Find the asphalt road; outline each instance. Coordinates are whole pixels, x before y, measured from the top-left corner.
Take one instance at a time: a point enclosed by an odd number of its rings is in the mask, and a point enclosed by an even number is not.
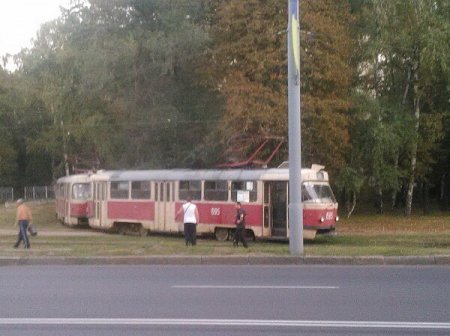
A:
[[[234,266],[204,266],[5,266],[0,269],[0,335],[173,335],[407,335],[450,335],[450,267],[406,266]]]

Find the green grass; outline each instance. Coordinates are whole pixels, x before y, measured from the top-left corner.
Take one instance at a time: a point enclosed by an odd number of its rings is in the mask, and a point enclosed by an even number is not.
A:
[[[17,228],[13,228],[15,213],[14,206],[0,208],[0,256],[133,256],[168,255],[289,255],[289,247],[287,243],[262,242],[250,242],[248,249],[240,248],[233,248],[231,242],[221,242],[211,239],[199,239],[197,246],[186,248],[182,236],[152,235],[148,237],[121,236],[114,234],[90,234],[94,231],[87,229],[74,229],[63,226],[56,221],[53,203],[42,203],[40,204],[31,204],[34,220],[41,234],[31,238],[32,249],[28,250],[11,248],[17,236]],[[304,255],[319,256],[377,256],[437,255],[450,254],[450,214],[440,213],[435,215],[406,217],[397,215],[358,215],[339,223],[336,237],[318,236],[314,241],[304,242]]]

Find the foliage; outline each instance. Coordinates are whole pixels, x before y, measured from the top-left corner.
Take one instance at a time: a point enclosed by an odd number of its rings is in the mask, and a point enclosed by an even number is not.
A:
[[[287,1],[271,0],[224,1],[216,0],[73,0],[57,19],[41,26],[32,47],[14,56],[18,69],[12,73],[0,69],[0,185],[48,184],[63,174],[74,172],[76,168],[128,168],[211,167],[225,161],[239,161],[248,157],[265,138],[287,139]],[[383,204],[388,196],[392,205],[406,204],[406,210],[413,205],[411,196],[430,192],[445,205],[450,205],[450,177],[449,58],[450,4],[444,0],[301,0],[300,15],[302,143],[303,164],[319,163],[325,165],[338,189],[345,196],[347,209],[355,208],[357,200],[368,199],[375,194],[378,212],[383,211]],[[286,159],[288,151],[285,146],[274,159],[273,166]],[[267,156],[273,148],[267,148],[263,154]]]
[[[270,136],[287,137],[287,90],[286,79],[287,75],[286,50],[287,39],[284,33],[287,24],[286,11],[286,3],[274,0],[266,1],[253,0],[249,1],[225,1],[220,4],[217,11],[217,20],[213,30],[214,45],[210,67],[214,80],[213,84],[226,100],[225,110],[219,130],[220,141],[231,151],[224,154],[229,158],[241,157],[265,137]],[[320,1],[301,1],[301,61],[302,95],[303,155],[306,166],[316,161],[324,164],[332,171],[336,170],[344,164],[344,154],[347,149],[349,140],[347,128],[348,120],[346,113],[350,105],[349,94],[353,76],[350,64],[352,42],[349,27],[351,20],[349,9],[345,1]]]
[[[428,181],[432,175],[435,152],[443,135],[442,112],[449,106],[435,104],[433,89],[444,82],[448,83],[448,68],[449,64],[448,49],[448,3],[444,1],[425,0],[417,1],[378,1],[366,1],[362,7],[362,17],[365,24],[361,24],[360,39],[362,46],[361,61],[362,69],[360,86],[368,95],[372,95],[381,108],[387,112],[377,117],[369,110],[368,114],[374,117],[371,130],[376,132],[373,139],[379,144],[374,146],[362,146],[372,150],[371,170],[370,174],[373,178],[380,194],[387,189],[398,189],[402,184],[406,191],[406,213],[411,214],[412,199],[414,184],[418,181]],[[385,165],[387,151],[391,151],[390,158]],[[445,88],[438,95],[445,93]],[[363,132],[357,125],[356,129]],[[358,147],[352,148],[358,152]],[[359,141],[357,135],[354,140]],[[363,108],[368,106],[362,103]]]

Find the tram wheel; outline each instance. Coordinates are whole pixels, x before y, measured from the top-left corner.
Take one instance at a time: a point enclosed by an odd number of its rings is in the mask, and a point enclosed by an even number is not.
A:
[[[229,230],[224,228],[217,228],[215,231],[215,236],[216,240],[221,241],[226,241],[228,239],[229,235]]]

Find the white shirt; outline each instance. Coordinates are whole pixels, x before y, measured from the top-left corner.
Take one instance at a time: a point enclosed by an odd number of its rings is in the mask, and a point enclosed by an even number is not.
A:
[[[195,204],[188,202],[184,204],[183,203],[184,219],[184,223],[197,223],[196,217],[195,214],[195,209],[197,208]]]

